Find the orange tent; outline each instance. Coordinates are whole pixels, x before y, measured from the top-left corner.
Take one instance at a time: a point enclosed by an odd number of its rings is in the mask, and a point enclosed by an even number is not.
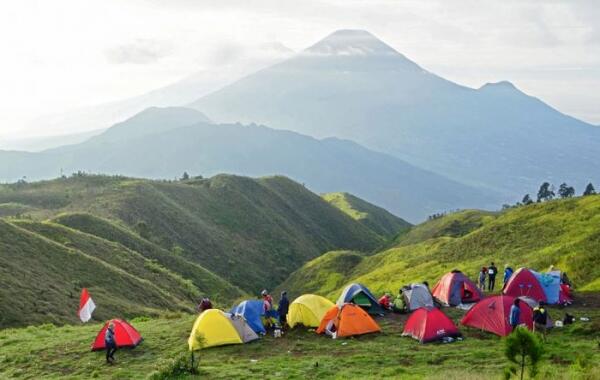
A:
[[[350,336],[378,332],[382,331],[378,325],[365,310],[354,304],[346,303],[341,306],[336,305],[329,309],[323,318],[316,332],[320,334],[324,333],[328,329],[334,329],[338,337],[346,337]]]

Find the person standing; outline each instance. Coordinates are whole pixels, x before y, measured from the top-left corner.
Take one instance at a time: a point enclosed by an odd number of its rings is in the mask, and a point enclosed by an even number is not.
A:
[[[520,299],[516,298],[513,303],[513,304],[510,309],[509,316],[509,323],[512,329],[512,331],[514,331],[520,323],[520,316],[521,312],[520,307]]]
[[[547,329],[548,315],[547,311],[545,307],[545,302],[541,301],[538,306],[533,309],[533,319],[534,325],[533,332],[540,332],[542,336],[542,341],[546,342]]]
[[[481,291],[485,291],[485,285],[487,274],[487,269],[486,267],[482,267],[480,272],[479,273],[478,284],[479,282],[479,288]]]
[[[117,347],[115,338],[114,327],[114,323],[110,322],[108,327],[106,330],[104,340],[105,340],[106,354],[106,362],[111,364],[115,361],[114,356],[115,351],[116,353]]]
[[[498,271],[497,267],[493,264],[495,263],[493,261],[488,269],[488,291],[492,292],[494,290],[495,284],[495,279],[498,272]]]
[[[281,296],[278,307],[279,320],[281,327],[281,328],[285,328],[287,324],[287,316],[289,309],[289,301],[287,297],[287,292],[285,291],[281,291]]]
[[[508,264],[505,264],[504,268],[503,281],[503,288],[504,288],[512,275],[514,271],[513,270]]]
[[[212,303],[208,297],[203,297],[199,303],[197,307],[197,311],[200,313],[201,313],[206,310],[212,309],[213,307]]]

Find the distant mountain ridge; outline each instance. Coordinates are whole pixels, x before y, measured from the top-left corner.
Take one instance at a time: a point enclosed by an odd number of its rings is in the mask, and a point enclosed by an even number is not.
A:
[[[542,181],[567,182],[581,189],[589,180],[599,181],[600,163],[594,158],[600,150],[600,129],[559,112],[536,98],[526,95],[509,82],[505,81],[472,89],[446,80],[422,68],[366,31],[341,30],[334,33],[290,59],[257,72],[195,101],[192,105],[217,122],[255,122],[279,129],[287,129],[317,137],[347,138],[368,148],[390,154],[416,166],[444,175],[460,182],[503,193],[506,200],[513,200],[525,191],[533,191]]]
[[[305,184],[315,192],[332,192],[347,191],[389,210],[413,222],[422,220],[432,213],[460,207],[495,207],[500,203],[498,195],[483,192],[416,167],[391,156],[369,150],[353,142],[334,138],[320,140],[288,131],[274,130],[263,126],[232,124],[212,124],[201,112],[181,107],[150,108],[133,117],[82,143],[34,153],[18,152],[0,152],[0,180],[15,181],[23,177],[28,180],[47,179],[79,171],[123,175],[148,178],[172,178],[186,172],[208,176],[225,173],[253,176],[284,174]]]

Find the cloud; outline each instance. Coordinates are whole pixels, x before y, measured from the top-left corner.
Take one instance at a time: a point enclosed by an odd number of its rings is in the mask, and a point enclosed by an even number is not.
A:
[[[172,48],[170,44],[152,39],[137,39],[132,42],[116,46],[105,50],[105,56],[110,63],[117,64],[149,64],[154,63],[167,56],[172,52]]]

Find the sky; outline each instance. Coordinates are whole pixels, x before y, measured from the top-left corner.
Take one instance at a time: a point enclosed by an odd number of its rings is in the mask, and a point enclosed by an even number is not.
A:
[[[16,138],[57,133],[36,128],[36,121],[49,115],[132,97],[169,84],[196,72],[217,72],[233,66],[243,72],[282,59],[292,51],[300,51],[338,29],[366,29],[424,68],[450,80],[476,88],[488,82],[508,80],[527,93],[540,98],[561,111],[591,123],[600,125],[600,9],[596,1],[472,0],[391,1],[385,0],[262,1],[120,0],[20,0],[1,2],[0,8],[0,137]]]

